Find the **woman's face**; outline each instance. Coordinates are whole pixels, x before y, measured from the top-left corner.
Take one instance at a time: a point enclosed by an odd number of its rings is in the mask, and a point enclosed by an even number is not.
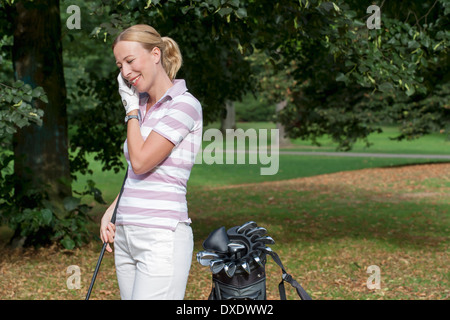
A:
[[[117,65],[121,71],[122,76],[136,88],[138,92],[149,92],[153,84],[157,74],[157,64],[159,64],[160,58],[160,50],[156,47],[151,51],[146,50],[139,42],[129,41],[119,41],[115,46],[113,50]]]

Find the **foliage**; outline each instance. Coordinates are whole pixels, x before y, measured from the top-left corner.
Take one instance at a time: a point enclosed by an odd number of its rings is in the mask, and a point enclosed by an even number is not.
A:
[[[7,80],[6,77],[0,77],[0,144],[7,143],[11,137],[18,129],[33,123],[40,125],[42,122],[43,112],[33,106],[32,99],[39,99],[47,104],[48,100],[42,87],[37,87],[33,88],[29,85],[20,80],[15,81],[11,79]],[[12,36],[4,35],[0,42],[0,66],[5,69],[8,64],[8,57],[6,48],[9,48],[12,44]]]
[[[361,9],[367,8],[357,1],[341,1],[329,2],[309,1],[317,6],[317,11],[326,14],[304,15],[304,10],[293,11],[293,19],[286,21],[280,34],[287,34],[290,28],[304,34],[309,24],[313,23],[316,33],[292,39],[288,36],[279,43],[278,51],[271,55],[274,69],[266,71],[267,76],[263,77],[262,87],[267,97],[275,100],[287,95],[290,103],[279,115],[280,119],[286,126],[290,136],[316,141],[318,137],[328,133],[339,145],[339,149],[349,150],[358,139],[366,139],[370,133],[380,131],[380,122],[391,121],[402,125],[402,133],[397,139],[413,139],[437,130],[449,132],[450,112],[448,104],[448,47],[449,33],[446,27],[450,10],[447,1],[428,2],[418,1],[385,5],[382,9],[382,29],[368,30]],[[272,86],[275,81],[279,86]]]
[[[261,99],[250,94],[245,96],[241,102],[235,102],[236,122],[265,122],[272,121],[275,113],[275,107],[271,104]]]
[[[13,159],[13,154],[3,154],[0,160],[0,191],[2,195],[0,202],[0,223],[6,225],[20,234],[16,234],[17,238],[24,238],[24,246],[39,246],[57,242],[67,249],[72,249],[76,246],[80,246],[88,241],[90,237],[87,225],[90,220],[88,213],[92,207],[82,203],[80,198],[86,195],[91,195],[98,203],[105,203],[101,196],[101,192],[95,187],[95,183],[89,179],[84,192],[77,192],[80,197],[69,196],[64,199],[62,205],[58,206],[49,201],[48,197],[45,192],[45,185],[43,185],[37,190],[30,187],[25,188],[23,193],[14,192],[15,180],[16,178],[9,165]],[[28,202],[27,207],[22,206],[25,196]]]

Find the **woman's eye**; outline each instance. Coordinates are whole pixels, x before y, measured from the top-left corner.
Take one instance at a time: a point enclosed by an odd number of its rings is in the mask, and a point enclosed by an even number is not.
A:
[[[134,60],[134,59],[126,62],[130,63],[128,64],[131,64]]]

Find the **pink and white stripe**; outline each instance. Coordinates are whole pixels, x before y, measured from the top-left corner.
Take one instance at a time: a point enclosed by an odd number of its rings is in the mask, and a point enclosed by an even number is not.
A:
[[[129,167],[128,176],[118,208],[116,220],[116,225],[135,225],[147,227],[164,228],[174,230],[179,222],[191,222],[188,213],[186,198],[186,187],[195,158],[201,146],[202,132],[202,110],[199,101],[188,92],[184,80],[175,80],[174,84],[158,102],[145,114],[148,97],[146,94],[141,94],[140,105],[140,111],[144,118],[140,120],[141,131],[144,141],[153,130],[172,142],[175,146],[170,155],[157,166],[145,174],[136,175],[131,168],[126,140],[124,144],[124,152]]]

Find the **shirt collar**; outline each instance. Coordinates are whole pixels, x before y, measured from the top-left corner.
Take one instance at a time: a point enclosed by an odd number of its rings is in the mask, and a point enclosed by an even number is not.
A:
[[[156,104],[157,105],[165,101],[170,100],[176,97],[177,96],[184,94],[187,90],[186,84],[184,79],[177,79],[173,80],[173,86],[168,89],[164,95],[160,98]],[[145,99],[145,104],[148,99],[148,94],[146,93],[140,93],[140,99]]]
[[[165,95],[166,96],[170,96],[172,99],[177,96],[184,94],[187,90],[186,84],[184,79],[176,79],[174,80],[173,81],[173,86],[169,88]]]

